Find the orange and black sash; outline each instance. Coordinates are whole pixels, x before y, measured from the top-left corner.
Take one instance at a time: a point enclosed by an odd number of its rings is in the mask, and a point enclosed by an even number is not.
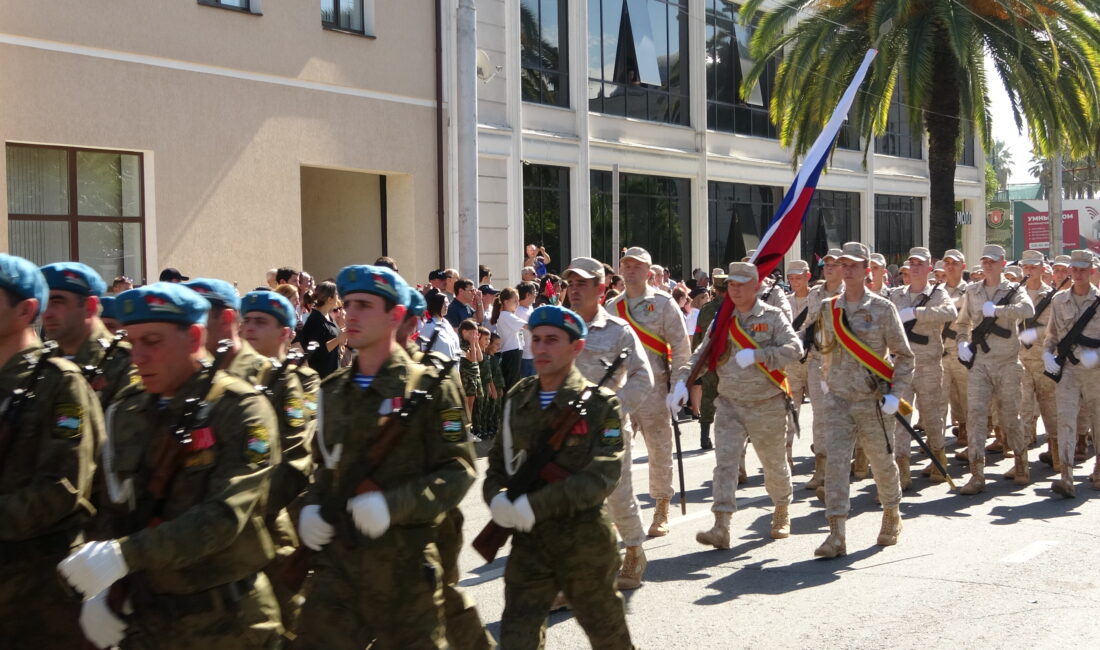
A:
[[[631,326],[644,346],[660,357],[662,357],[671,362],[672,356],[672,351],[670,345],[661,337],[647,329],[631,316],[627,303],[627,299],[625,296],[616,305],[617,315],[627,321]]]
[[[733,317],[730,324],[729,333],[734,342],[744,349],[759,349],[758,345],[744,329],[737,318]],[[780,370],[769,369],[765,364],[759,362],[754,364],[774,383],[787,394],[790,395],[790,389],[786,373]]]
[[[833,327],[838,343],[864,367],[874,375],[892,384],[894,368],[888,361],[879,356],[853,333],[844,310],[837,305],[840,295],[831,299],[831,314]]]

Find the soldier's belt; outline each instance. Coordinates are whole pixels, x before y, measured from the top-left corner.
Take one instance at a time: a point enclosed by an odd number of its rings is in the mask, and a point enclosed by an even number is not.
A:
[[[135,608],[140,612],[144,611],[175,619],[197,614],[215,611],[232,611],[238,608],[238,603],[254,591],[257,576],[254,574],[240,580],[191,594],[151,594],[146,603],[142,603],[140,598],[135,599]]]
[[[906,333],[907,341],[920,345],[927,345],[930,340],[929,336],[920,334],[910,331]]]
[[[80,532],[78,528],[51,533],[25,540],[0,542],[0,565],[8,565],[48,558],[63,558],[71,552],[74,542],[79,536]]]

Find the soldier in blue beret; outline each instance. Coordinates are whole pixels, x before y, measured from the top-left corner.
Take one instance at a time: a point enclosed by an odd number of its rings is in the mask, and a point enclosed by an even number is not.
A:
[[[133,358],[143,383],[124,388],[110,408],[103,452],[107,500],[100,504],[96,527],[103,537],[71,553],[58,567],[63,577],[86,598],[80,621],[87,635],[99,647],[227,647],[266,650],[279,643],[282,630],[278,606],[263,569],[273,559],[273,544],[264,521],[271,469],[280,462],[278,423],[271,405],[253,386],[209,364],[205,345],[208,300],[191,289],[176,283],[157,283],[118,295],[119,313],[133,347]],[[111,585],[132,573],[146,596],[132,599],[133,613],[123,619],[106,602]],[[151,494],[147,476],[164,475],[164,494]],[[167,505],[152,512],[140,505],[160,500]]]
[[[419,335],[419,326],[423,315],[426,309],[426,302],[422,293],[414,287],[406,286],[406,315],[396,333],[396,340],[406,351],[413,360],[418,362],[423,360],[424,353],[421,348],[421,343]]]
[[[544,306],[534,310],[528,322],[537,375],[517,381],[506,398],[504,430],[511,434],[498,436],[491,452],[482,492],[495,523],[515,530],[505,575],[505,607],[501,624],[501,646],[507,648],[533,648],[542,646],[548,614],[559,589],[565,594],[593,648],[632,649],[622,598],[614,586],[620,563],[615,534],[604,505],[620,478],[623,451],[622,418],[618,398],[608,388],[600,388],[584,406],[583,415],[552,460],[561,471],[554,479],[539,482],[517,497],[506,489],[512,473],[507,469],[519,454],[531,458],[546,438],[548,423],[557,421],[583,393],[594,387],[573,364],[585,345],[587,326],[576,312],[557,306]],[[576,540],[587,539],[583,553],[576,553]]]
[[[272,366],[263,355],[257,353],[248,342],[242,339],[240,334],[241,322],[241,300],[234,286],[224,280],[208,278],[198,278],[182,284],[202,295],[210,304],[207,326],[206,348],[212,355],[222,341],[229,341],[226,371],[233,375],[254,385],[260,385],[260,376]]]
[[[47,282],[35,264],[23,258],[0,253],[0,410],[6,428],[2,435],[10,441],[0,456],[0,491],[4,531],[0,554],[0,617],[4,648],[77,648],[82,642],[79,602],[65,594],[53,569],[73,544],[80,544],[83,526],[90,520],[96,439],[103,437],[103,416],[98,400],[75,364],[45,351],[32,325],[47,301]],[[21,388],[29,397],[21,400],[14,392]]]
[[[307,492],[298,528],[303,544],[316,552],[308,599],[303,606],[292,647],[301,650],[358,650],[373,643],[380,648],[447,647],[441,560],[434,529],[446,514],[456,509],[475,478],[473,449],[468,440],[468,420],[461,391],[452,374],[439,379],[437,366],[421,366],[410,359],[395,336],[406,317],[409,298],[405,281],[388,267],[350,265],[339,272],[335,280],[345,311],[347,344],[357,352],[354,364],[333,373],[323,381],[315,443],[317,473]],[[433,386],[430,400],[403,419],[404,429],[381,463],[367,460],[393,413],[403,408],[407,394]],[[482,647],[462,641],[454,647]],[[370,475],[362,475],[365,467],[374,468]]]
[[[96,392],[104,409],[108,406],[118,392],[136,380],[130,356],[130,346],[106,327],[100,316],[101,297],[106,289],[106,284],[95,270],[84,264],[72,262],[45,265],[41,269],[49,288],[49,299],[42,318],[46,338],[56,341],[62,354],[80,367]]]
[[[117,297],[112,295],[108,295],[100,297],[100,318],[107,330],[113,335],[122,329],[121,321],[118,320],[117,313]]]

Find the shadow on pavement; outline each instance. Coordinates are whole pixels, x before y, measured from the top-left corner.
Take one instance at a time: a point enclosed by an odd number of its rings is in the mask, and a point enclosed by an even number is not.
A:
[[[1065,517],[1079,517],[1082,513],[1075,511],[1086,502],[1089,489],[1078,482],[1077,489],[1077,497],[1067,499],[1053,493],[1048,484],[1044,486],[1034,486],[1034,496],[1040,498],[1018,506],[997,506],[991,509],[989,514],[997,519],[989,522],[994,525],[1008,525],[1024,520],[1047,520]]]

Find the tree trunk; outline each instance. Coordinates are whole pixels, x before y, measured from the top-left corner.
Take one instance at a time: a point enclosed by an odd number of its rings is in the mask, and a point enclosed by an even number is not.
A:
[[[956,247],[955,232],[956,226],[954,188],[957,160],[958,144],[961,132],[960,113],[959,63],[952,53],[944,35],[941,31],[937,31],[935,38],[933,66],[935,71],[934,88],[924,114],[925,124],[929,139],[928,164],[930,188],[929,247],[933,256],[940,259],[947,249]]]

